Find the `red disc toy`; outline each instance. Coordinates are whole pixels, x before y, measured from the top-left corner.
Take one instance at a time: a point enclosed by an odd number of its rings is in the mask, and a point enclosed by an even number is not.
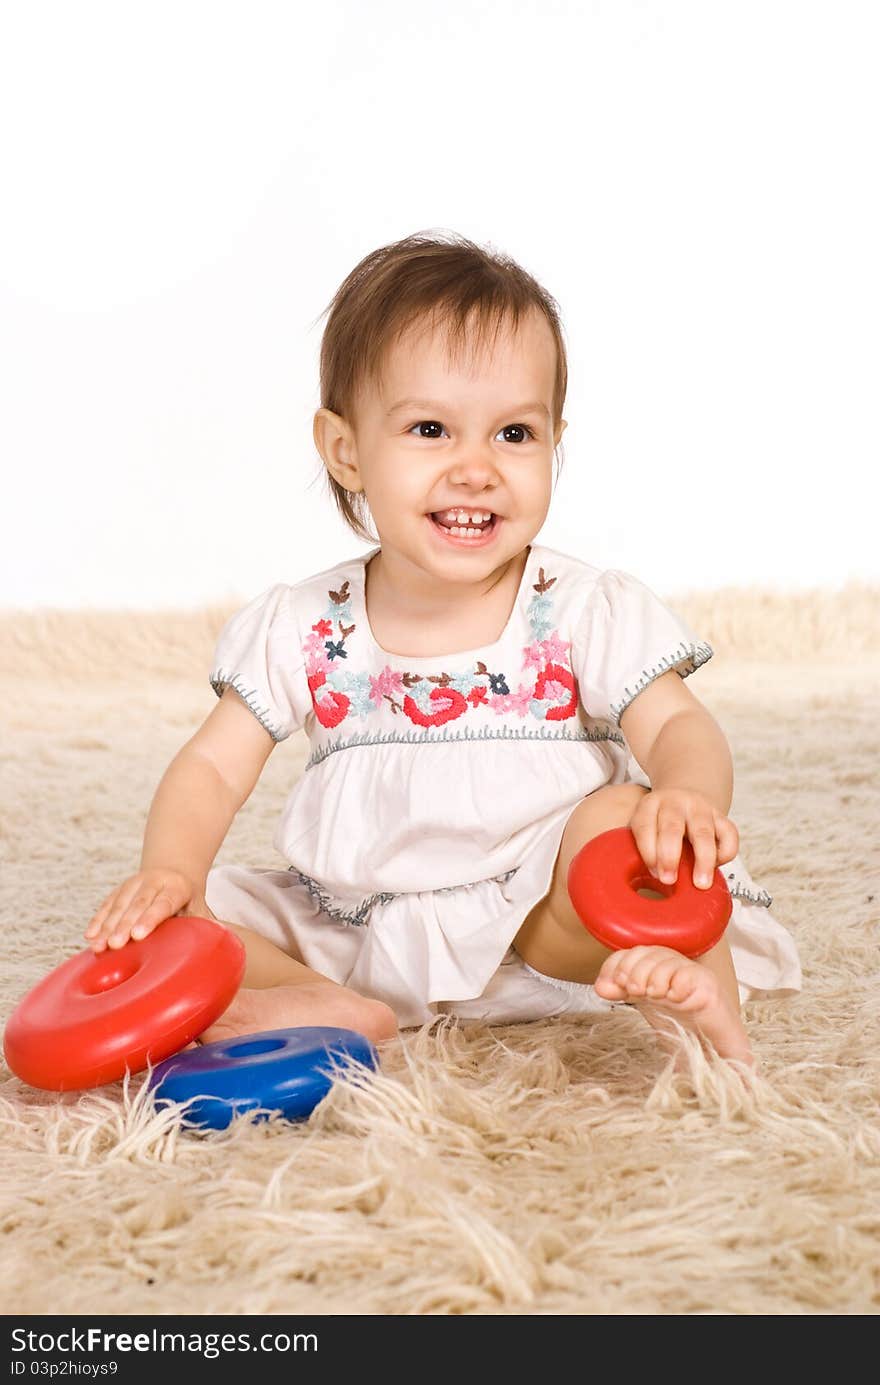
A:
[[[244,975],[246,956],[243,944],[231,930],[211,920],[193,916],[172,916],[143,940],[130,940],[121,948],[97,953],[88,948],[55,968],[24,997],[8,1020],[3,1048],[8,1066],[20,1079],[37,1088],[58,1091],[84,1089],[107,1084],[178,1052],[216,1020],[230,1004]]]
[[[603,945],[616,951],[639,945],[662,945],[695,959],[719,943],[732,913],[732,898],[721,871],[715,868],[712,886],[704,890],[693,883],[694,855],[692,844],[684,838],[676,881],[669,885],[651,875],[640,854],[634,835],[628,826],[606,831],[587,842],[570,863],[567,884],[573,907],[587,930]],[[638,894],[639,889],[649,889],[664,897],[657,899]]]

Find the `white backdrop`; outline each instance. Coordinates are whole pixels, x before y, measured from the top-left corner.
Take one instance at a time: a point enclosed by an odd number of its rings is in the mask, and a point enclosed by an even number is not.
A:
[[[564,469],[539,541],[636,574],[659,591],[747,583],[787,590],[880,578],[877,514],[880,283],[878,177],[880,9],[872,0],[592,0],[370,0],[322,0],[321,5],[175,0],[31,3],[4,6],[0,23],[0,444],[4,477],[0,605],[23,607],[180,607],[250,597],[276,580],[293,581],[367,549],[335,516],[311,437],[322,314],[343,277],[369,249],[421,229],[450,229],[514,255],[559,300],[570,354]]]

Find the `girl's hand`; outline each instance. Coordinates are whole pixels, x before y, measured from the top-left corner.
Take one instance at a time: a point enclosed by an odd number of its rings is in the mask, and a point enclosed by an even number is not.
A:
[[[643,796],[629,823],[645,865],[664,883],[674,883],[677,878],[683,837],[687,836],[694,850],[694,884],[700,888],[710,888],[716,866],[733,859],[739,848],[739,835],[735,824],[718,810],[702,795],[694,791],[667,788],[652,790]]]
[[[176,870],[153,869],[136,873],[108,895],[86,927],[84,934],[96,954],[108,947],[121,949],[130,938],[141,939],[149,935],[161,922],[192,905],[195,912],[199,912],[201,897],[192,881]]]

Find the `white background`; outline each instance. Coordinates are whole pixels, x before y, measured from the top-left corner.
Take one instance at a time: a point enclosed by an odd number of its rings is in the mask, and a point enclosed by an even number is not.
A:
[[[878,177],[880,6],[843,0],[478,0],[291,3],[27,2],[3,7],[0,31],[0,439],[4,480],[0,604],[15,607],[181,607],[250,597],[277,580],[292,582],[367,549],[337,518],[311,437],[323,312],[343,278],[366,252],[414,231],[446,228],[511,254],[559,301],[570,355],[563,470],[540,542],[637,575],[660,592],[741,584],[790,590],[878,579],[877,502],[880,287]]]

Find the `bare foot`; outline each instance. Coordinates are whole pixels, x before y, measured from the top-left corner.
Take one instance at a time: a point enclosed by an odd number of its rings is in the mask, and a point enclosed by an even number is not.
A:
[[[603,963],[594,985],[597,994],[610,1001],[627,1001],[637,1006],[651,1026],[662,1032],[665,1017],[672,1016],[684,1028],[698,1034],[710,1042],[720,1056],[754,1064],[748,1038],[739,1015],[724,992],[720,981],[708,967],[669,948],[657,946],[638,946],[613,953]]]
[[[314,979],[291,985],[280,985],[263,988],[240,988],[227,1010],[199,1036],[199,1043],[208,1043],[241,1035],[277,1029],[310,1026],[329,1026],[350,1029],[362,1034],[375,1043],[396,1037],[398,1029],[395,1013],[383,1002],[367,998],[326,978]]]

